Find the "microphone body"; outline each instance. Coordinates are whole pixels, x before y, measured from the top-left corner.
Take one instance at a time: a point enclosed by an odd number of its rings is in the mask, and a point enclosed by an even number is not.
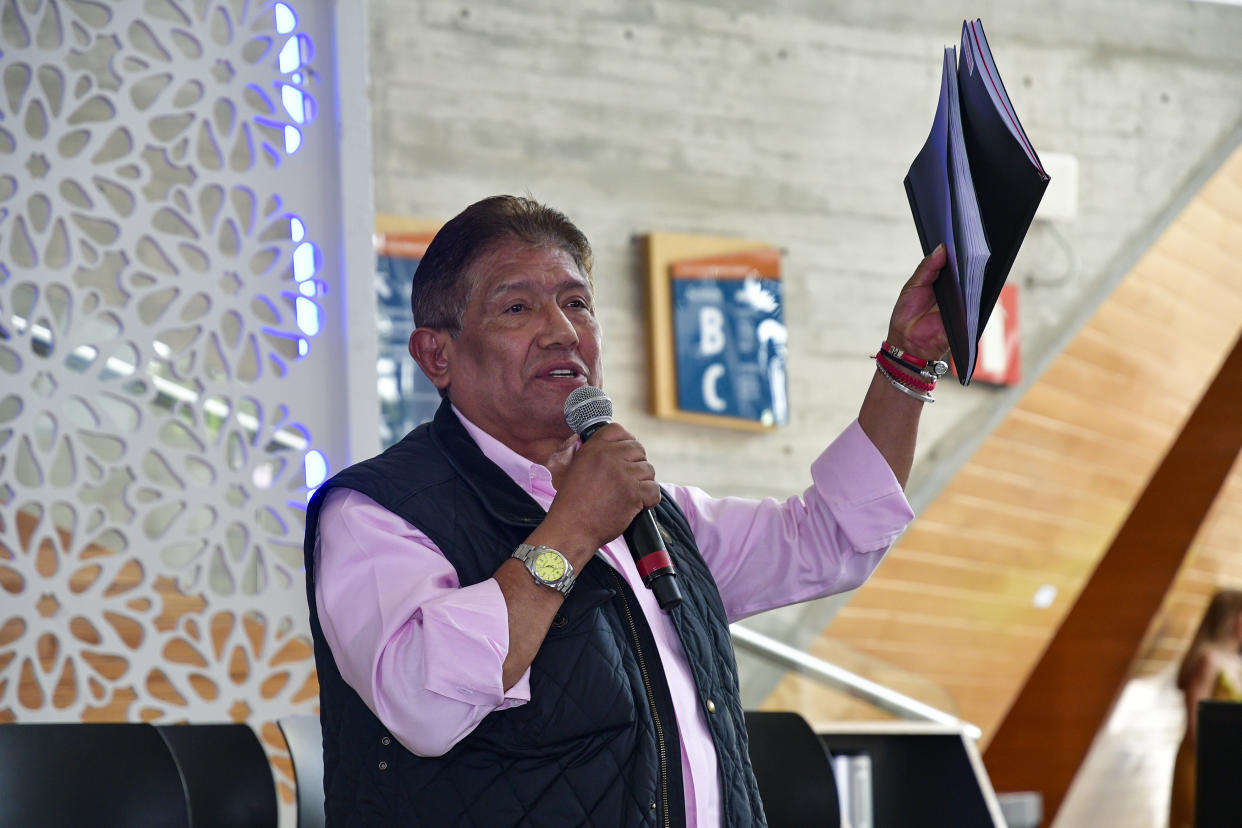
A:
[[[643,582],[654,594],[661,609],[668,611],[681,604],[683,599],[676,576],[676,571],[650,508],[642,508],[623,533]],[[575,389],[565,403],[566,421],[584,443],[598,430],[611,422],[612,404],[605,394],[597,388],[586,386]]]

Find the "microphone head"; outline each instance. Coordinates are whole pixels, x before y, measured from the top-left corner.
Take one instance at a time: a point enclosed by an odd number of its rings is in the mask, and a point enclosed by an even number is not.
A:
[[[591,386],[580,386],[572,391],[567,397],[564,408],[565,419],[570,428],[579,435],[590,426],[612,422],[613,405],[611,400],[601,389]]]

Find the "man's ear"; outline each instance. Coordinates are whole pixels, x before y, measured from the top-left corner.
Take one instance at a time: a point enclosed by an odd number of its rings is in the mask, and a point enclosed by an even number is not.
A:
[[[449,355],[451,336],[445,331],[429,328],[416,328],[410,336],[409,349],[410,354],[436,388],[442,391],[450,385],[450,366]]]

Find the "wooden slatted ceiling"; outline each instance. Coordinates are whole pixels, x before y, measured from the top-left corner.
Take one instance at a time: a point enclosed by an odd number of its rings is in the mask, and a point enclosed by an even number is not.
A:
[[[1242,457],[1239,457],[1191,546],[1186,558],[1150,629],[1134,668],[1132,678],[1145,677],[1166,671],[1182,657],[1213,593],[1221,587],[1242,589]]]
[[[843,647],[918,675],[946,689],[959,716],[982,727],[984,746],[1242,329],[1242,149],[1233,154],[1147,251],[1081,330],[904,535],[875,574],[808,649],[824,658]],[[1236,469],[1231,488],[1206,526],[1150,635],[1139,669],[1150,674],[1178,658],[1208,596],[1218,584],[1242,584],[1242,487]],[[792,673],[765,699],[764,708],[797,708],[814,721],[832,718],[835,695]],[[1047,583],[1057,588],[1056,600],[1044,610],[1032,605],[1036,590]]]
[[[1058,826],[1060,805],[1133,669],[1141,643],[1227,480],[1242,447],[1242,387],[1233,368],[1242,362],[1242,340],[1240,336],[1105,552],[990,739],[982,759],[997,790],[1038,790],[1052,823]]]

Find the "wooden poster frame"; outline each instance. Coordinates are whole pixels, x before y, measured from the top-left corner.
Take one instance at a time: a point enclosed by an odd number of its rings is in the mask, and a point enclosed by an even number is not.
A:
[[[739,238],[665,233],[649,233],[642,238],[645,264],[645,293],[648,322],[647,336],[651,365],[649,395],[652,415],[662,418],[701,425],[770,433],[782,426],[734,416],[709,414],[681,409],[678,399],[671,267],[675,262],[773,248],[770,242]]]

